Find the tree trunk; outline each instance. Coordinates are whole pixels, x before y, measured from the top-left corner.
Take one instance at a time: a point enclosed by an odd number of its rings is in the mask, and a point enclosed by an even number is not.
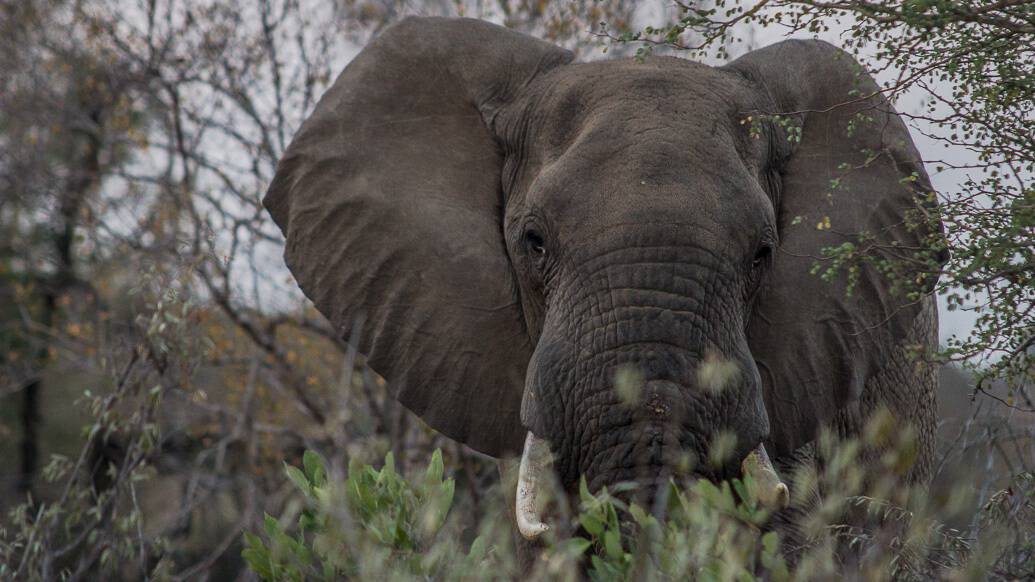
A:
[[[44,330],[51,330],[57,321],[58,300],[76,281],[74,253],[75,235],[81,210],[89,195],[100,183],[100,158],[102,146],[101,136],[103,115],[103,105],[89,103],[89,95],[81,94],[80,98],[81,110],[91,121],[91,127],[76,132],[81,139],[72,139],[70,145],[73,150],[68,158],[72,160],[66,186],[61,194],[56,227],[52,241],[56,259],[56,271],[46,281],[39,323]],[[21,470],[17,485],[17,492],[23,496],[28,495],[35,499],[35,484],[40,462],[40,432],[42,417],[40,404],[43,385],[43,373],[50,363],[49,336],[40,337],[41,344],[36,353],[34,378],[24,388],[20,418],[22,423],[21,456]]]

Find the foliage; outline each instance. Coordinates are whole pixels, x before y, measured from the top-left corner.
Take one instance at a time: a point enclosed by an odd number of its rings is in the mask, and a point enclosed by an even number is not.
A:
[[[688,577],[710,580],[742,579],[760,575],[776,580],[786,579],[789,575],[786,561],[780,553],[779,533],[762,529],[770,514],[749,501],[743,482],[736,480],[717,485],[702,479],[684,489],[670,481],[664,523],[634,503],[627,504],[610,495],[606,489],[598,496],[591,495],[583,483],[579,493],[583,508],[578,520],[588,537],[585,544],[598,550],[589,556],[589,575],[592,580],[662,579],[684,579]],[[631,536],[627,534],[624,543],[619,513],[638,526]]]
[[[137,497],[155,473],[154,459],[162,444],[158,413],[169,390],[187,384],[190,371],[179,364],[196,361],[212,344],[192,328],[197,305],[183,289],[183,279],[167,278],[151,269],[144,272],[133,294],[144,302],[147,315],[140,314],[133,323],[134,344],[124,346],[123,355],[92,362],[105,372],[103,388],[85,390],[77,403],[91,412],[91,422],[81,429],[81,446],[75,459],[55,453],[43,471],[44,480],[60,487],[52,500],[30,498],[10,509],[11,531],[0,530],[0,578],[30,579],[79,578],[92,571],[113,576],[124,570],[124,563],[137,564],[142,572],[160,572],[167,563],[149,564],[149,555],[161,552],[166,540],[144,536],[144,516]],[[117,441],[121,449],[119,463],[108,463],[99,452]]]
[[[784,580],[829,579],[850,562],[870,579],[912,580],[970,578],[988,573],[997,578],[1025,577],[1034,571],[1035,520],[1035,476],[1022,472],[1011,487],[996,494],[975,517],[977,526],[968,536],[931,516],[932,504],[922,495],[912,496],[905,507],[861,494],[844,479],[857,465],[859,446],[840,442],[831,450],[833,471],[820,478],[829,490],[814,514],[823,516],[800,548],[788,548],[787,541],[801,536],[772,526],[769,514],[750,501],[744,483],[699,481],[680,486],[670,481],[662,521],[633,502],[626,502],[606,489],[593,496],[582,482],[580,489],[581,510],[576,517],[580,535],[566,540],[549,538],[529,579],[576,579],[583,574],[593,581],[654,580]],[[314,453],[306,453],[302,468],[287,466],[287,473],[306,502],[291,529],[284,523],[293,513],[279,520],[267,515],[264,536],[246,532],[245,558],[252,570],[265,580],[336,579],[512,579],[518,576],[505,556],[511,550],[507,530],[485,530],[466,547],[457,544],[443,520],[452,498],[452,480],[443,480],[442,456],[436,451],[423,475],[407,480],[396,471],[390,454],[380,470],[354,462],[343,482],[327,481],[325,463]],[[837,520],[861,509],[863,517],[850,526]],[[616,491],[630,492],[632,486],[619,485]]]
[[[327,481],[326,464],[315,452],[306,451],[302,468],[286,466],[287,475],[302,494],[306,504],[298,518],[298,534],[293,537],[286,534],[278,519],[265,515],[265,532],[269,545],[255,535],[246,533],[247,548],[242,553],[252,569],[265,580],[286,580],[335,579],[341,576],[362,577],[375,574],[392,578],[439,576],[446,567],[468,570],[480,559],[479,545],[475,544],[466,561],[456,562],[454,553],[442,551],[447,540],[439,540],[438,552],[426,553],[434,545],[453,499],[454,483],[452,479],[443,480],[443,462],[441,450],[436,450],[420,482],[413,485],[396,472],[393,455],[389,452],[380,471],[354,461],[350,465],[347,479],[337,488]]]

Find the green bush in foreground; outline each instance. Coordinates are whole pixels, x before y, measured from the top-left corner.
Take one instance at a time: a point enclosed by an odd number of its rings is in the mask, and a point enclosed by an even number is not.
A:
[[[328,481],[324,462],[315,452],[306,451],[302,468],[286,466],[287,475],[302,494],[306,505],[297,516],[297,534],[289,535],[278,520],[267,514],[265,518],[266,543],[257,535],[245,533],[246,546],[243,556],[253,570],[265,580],[334,579],[343,576],[356,576],[374,570],[397,577],[434,575],[443,571],[445,559],[456,555],[457,547],[437,538],[453,500],[454,480],[444,478],[441,451],[436,451],[421,481],[412,484],[396,472],[391,452],[380,470],[353,462],[342,488]],[[480,547],[470,548],[466,562],[475,565],[480,558]]]
[[[638,506],[625,504],[605,491],[595,496],[581,486],[581,512],[576,519],[587,537],[551,541],[526,577],[514,559],[509,522],[497,516],[482,523],[474,540],[464,545],[458,526],[446,519],[455,494],[453,479],[444,479],[442,455],[436,450],[424,474],[411,480],[396,472],[391,453],[380,470],[353,462],[343,483],[328,479],[324,461],[315,453],[307,452],[301,468],[288,466],[287,474],[302,495],[304,506],[277,518],[266,516],[264,536],[247,533],[243,555],[252,570],[265,580],[376,579],[382,580],[540,579],[574,580],[585,574],[594,581],[691,579],[704,580],[787,580],[831,578],[847,565],[868,579],[953,579],[1014,578],[1031,572],[1035,535],[1035,489],[1031,475],[1022,474],[1013,487],[998,494],[980,511],[978,538],[969,537],[915,511],[863,496],[825,495],[815,514],[841,516],[852,510],[865,512],[861,525],[848,526],[831,519],[818,526],[814,515],[805,542],[795,548],[793,565],[785,557],[784,538],[776,531],[766,531],[767,514],[749,502],[743,482],[694,482],[685,489],[672,484],[667,497],[667,519],[662,523]],[[623,514],[637,524],[634,540],[618,525]],[[838,471],[853,465],[854,448],[845,446]]]
[[[328,480],[324,461],[312,451],[305,453],[302,468],[286,466],[287,474],[304,498],[305,506],[298,514],[294,535],[288,533],[280,519],[265,516],[265,538],[246,532],[243,555],[250,567],[265,580],[301,580],[375,576],[379,579],[413,579],[513,578],[517,575],[506,527],[482,534],[464,549],[444,526],[454,493],[453,479],[443,479],[442,453],[436,450],[422,478],[409,481],[396,471],[391,453],[380,470],[353,462],[342,487]],[[583,510],[577,519],[590,538],[577,537],[549,545],[538,575],[572,579],[579,571],[579,557],[588,554],[588,575],[595,580],[621,580],[649,573],[673,574],[700,570],[709,579],[744,579],[760,568],[776,580],[788,578],[786,565],[778,551],[779,541],[776,532],[762,534],[759,527],[768,517],[765,512],[735,500],[734,491],[745,494],[741,481],[716,485],[702,480],[689,492],[671,488],[668,514],[672,517],[663,525],[636,505],[627,505],[605,492],[595,497],[581,484]],[[624,540],[618,521],[621,513],[629,513],[641,529],[637,541]],[[651,546],[650,555],[629,551],[641,543]],[[696,532],[714,532],[706,540]]]

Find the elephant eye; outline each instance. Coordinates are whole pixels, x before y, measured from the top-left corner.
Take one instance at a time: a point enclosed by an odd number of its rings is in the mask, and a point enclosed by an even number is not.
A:
[[[757,269],[761,268],[767,264],[771,258],[772,250],[771,246],[766,245],[761,247],[757,250],[752,262],[753,268]]]
[[[530,230],[525,233],[525,243],[526,247],[535,258],[540,259],[545,257],[546,253],[545,243],[541,234],[534,230]]]

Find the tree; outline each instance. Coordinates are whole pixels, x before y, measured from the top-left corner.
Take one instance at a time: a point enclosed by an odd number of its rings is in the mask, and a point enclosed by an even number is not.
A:
[[[124,144],[141,114],[125,97],[133,81],[108,54],[78,44],[56,25],[69,15],[59,4],[26,2],[8,9],[0,22],[2,68],[7,72],[0,90],[0,108],[5,112],[0,129],[5,146],[0,154],[0,184],[6,199],[0,213],[0,263],[7,292],[16,299],[9,308],[22,307],[20,314],[7,314],[19,327],[4,330],[9,349],[4,358],[19,358],[28,364],[11,380],[22,397],[20,416],[22,426],[20,470],[17,488],[21,494],[32,494],[39,466],[40,401],[44,384],[42,373],[51,360],[53,329],[64,323],[61,300],[71,293],[93,297],[95,291],[81,272],[84,260],[89,261],[77,247],[84,238],[82,227],[98,204],[101,182],[129,159]]]

